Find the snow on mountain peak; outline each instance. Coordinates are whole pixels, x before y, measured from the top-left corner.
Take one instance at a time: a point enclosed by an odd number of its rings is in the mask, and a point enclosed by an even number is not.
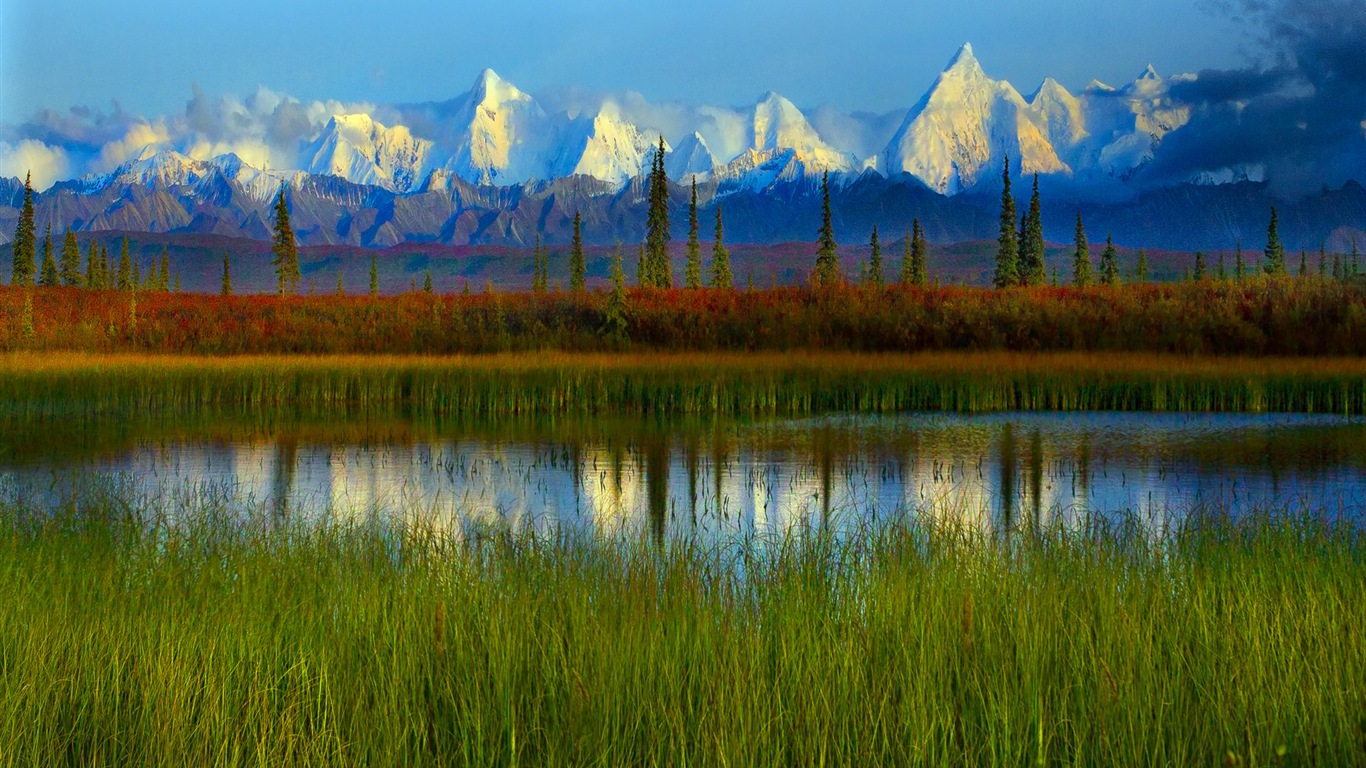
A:
[[[1149,63],[1139,75],[1137,79],[1140,80],[1160,80],[1162,79],[1151,63]]]
[[[366,113],[333,115],[319,136],[307,149],[305,170],[316,175],[334,175],[356,183],[381,186],[400,193],[414,191],[430,170],[428,166],[433,146],[432,142],[414,137],[407,127],[399,125],[389,128],[377,122]]]
[[[854,169],[853,158],[830,146],[818,133],[799,109],[789,100],[770,90],[759,100],[752,113],[750,150],[768,155],[787,149],[794,150],[797,157],[806,167],[821,171],[844,172]]]
[[[974,186],[1002,166],[1006,155],[1019,159],[1019,173],[1055,173],[1068,171],[1030,112],[1029,105],[1010,84],[987,77],[972,55],[970,46],[965,46],[937,79],[927,94],[909,111],[903,123],[879,158],[878,166],[885,174],[909,173],[943,194],[953,194]]]
[[[717,164],[716,159],[701,134],[694,132],[679,142],[672,152],[666,154],[666,172],[670,178],[683,183],[694,177],[705,179],[714,171]]]
[[[559,154],[550,161],[550,176],[583,175],[620,185],[641,174],[656,152],[658,137],[650,138],[641,133],[637,127],[623,118],[619,105],[609,100],[601,106],[597,114],[590,119],[583,116],[573,121],[566,130],[566,137],[561,141]]]
[[[971,70],[975,69],[980,71],[980,64],[975,56],[973,48],[970,42],[965,42],[958,50],[946,66],[944,71],[961,70]]]

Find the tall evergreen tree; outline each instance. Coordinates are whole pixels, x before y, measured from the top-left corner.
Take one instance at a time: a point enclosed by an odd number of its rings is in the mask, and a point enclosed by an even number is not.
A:
[[[702,267],[700,251],[698,214],[697,209],[697,188],[695,175],[691,183],[691,193],[689,209],[689,231],[687,245],[687,260],[685,270],[685,287],[692,289],[700,288],[702,283],[701,277]]]
[[[1138,254],[1134,274],[1134,278],[1135,282],[1143,283],[1148,281],[1148,263],[1146,255],[1146,249],[1140,248]]]
[[[99,246],[95,240],[91,239],[88,245],[85,279],[85,283],[88,288],[95,289],[99,289],[103,287],[101,283],[99,271]]]
[[[57,287],[60,283],[59,273],[54,253],[54,247],[51,235],[51,227],[50,222],[47,226],[42,248],[41,284],[48,287]]]
[[[1353,237],[1351,244],[1350,276],[1355,277],[1360,274],[1359,252],[1356,238]]]
[[[61,257],[59,267],[62,284],[71,287],[80,287],[84,282],[84,278],[81,272],[81,250],[74,231],[68,227],[64,236]]]
[[[221,296],[231,296],[233,292],[233,287],[231,273],[231,263],[229,251],[224,251],[223,268],[221,284]]]
[[[626,341],[629,324],[627,314],[624,274],[621,243],[619,241],[614,249],[610,271],[611,288],[604,310],[604,325],[601,331],[608,337],[620,343]]]
[[[913,241],[911,229],[906,228],[903,240],[903,256],[902,263],[899,275],[899,282],[903,285],[913,285],[913,271],[914,267],[913,258]],[[918,218],[916,222],[918,225]]]
[[[722,209],[719,203],[716,208],[716,215],[715,230],[709,278],[709,284],[711,288],[733,289],[733,279],[729,259],[729,253],[724,244],[724,237]]]
[[[1075,246],[1073,264],[1073,284],[1078,287],[1086,287],[1092,283],[1092,262],[1082,216],[1078,210],[1074,240]]]
[[[134,285],[132,271],[132,265],[129,253],[129,243],[126,236],[122,241],[117,277],[117,288],[122,291],[130,291],[134,289]]]
[[[1326,277],[1327,273],[1328,265],[1326,257],[1326,243],[1321,240],[1318,262],[1318,274],[1320,278]]]
[[[1226,261],[1225,254],[1222,250],[1220,251],[1216,277],[1220,282],[1224,282],[1228,280],[1228,275],[1226,267]]]
[[[1332,278],[1335,280],[1341,280],[1345,277],[1340,253],[1335,252],[1333,256],[1332,273]]]
[[[429,267],[426,271],[423,288],[424,293],[431,295],[434,293],[434,289],[431,271],[430,271]]]
[[[1198,251],[1195,254],[1195,265],[1192,277],[1196,281],[1205,281],[1208,277],[1208,272],[1204,252]]]
[[[11,284],[15,286],[32,286],[36,273],[36,257],[37,253],[36,230],[31,182],[31,173],[25,179],[23,203],[13,239],[11,243],[12,261]]]
[[[1241,240],[1236,242],[1235,261],[1235,279],[1240,282],[1244,280],[1246,267],[1241,248]]]
[[[163,246],[163,252],[161,258],[158,279],[158,289],[162,291],[169,291],[171,287],[170,264],[167,246]]]
[[[1016,227],[1016,216],[1014,200],[1011,192],[1010,163],[1008,155],[1005,160],[1005,168],[1003,174],[1003,187],[996,266],[993,283],[998,289],[1017,285],[1020,281],[1019,246]]]
[[[373,253],[370,268],[369,294],[373,298],[378,297],[379,293],[379,285],[377,263],[377,259]]]
[[[1269,275],[1286,275],[1287,269],[1284,248],[1280,240],[1278,232],[1278,221],[1277,212],[1274,205],[1271,209],[1271,217],[1268,229],[1267,244],[1264,251],[1264,271]]]
[[[573,236],[570,257],[570,276],[571,290],[578,292],[586,291],[586,262],[581,233],[581,214],[576,210],[573,225]]]
[[[336,293],[337,297],[343,297],[345,293],[343,274],[340,268],[337,273],[337,278]]]
[[[133,291],[141,290],[145,287],[142,281],[140,266],[137,260],[135,258],[132,263],[132,276],[130,282]]]
[[[649,183],[646,247],[646,274],[640,280],[640,284],[645,287],[672,288],[672,274],[668,249],[670,238],[668,203],[668,180],[664,162],[665,144],[661,134],[654,157]]]
[[[1107,236],[1106,246],[1101,258],[1100,267],[1100,280],[1102,284],[1114,287],[1121,283],[1116,250],[1113,245],[1112,237]]]
[[[873,226],[870,242],[870,258],[868,266],[867,281],[871,285],[880,287],[884,284],[883,269],[883,262],[877,225]]]
[[[650,263],[647,252],[647,247],[644,242],[639,245],[637,269],[637,287],[654,287],[654,278],[653,265]]]
[[[928,283],[928,271],[927,267],[928,251],[927,244],[923,229],[918,219],[914,217],[911,235],[911,283],[918,287],[925,287]]]
[[[1041,214],[1041,208],[1038,183],[1038,174],[1034,174],[1031,200],[1024,224],[1019,246],[1022,284],[1036,286],[1047,283],[1047,275],[1045,263],[1045,244]]]
[[[542,249],[541,236],[537,233],[533,254],[534,261],[533,292],[539,294],[548,291],[548,273],[547,258]]]
[[[837,285],[840,281],[840,275],[837,248],[833,230],[828,178],[828,172],[825,172],[822,181],[822,223],[818,235],[818,249],[816,263],[811,279],[812,285],[818,287]]]
[[[1307,255],[1306,251],[1302,246],[1300,256],[1300,262],[1298,274],[1300,278],[1308,277],[1308,272]]]
[[[275,220],[272,247],[272,262],[277,274],[277,290],[279,294],[294,294],[301,276],[298,255],[297,243],[290,223],[289,212],[285,197],[285,186],[280,186],[275,207]]]

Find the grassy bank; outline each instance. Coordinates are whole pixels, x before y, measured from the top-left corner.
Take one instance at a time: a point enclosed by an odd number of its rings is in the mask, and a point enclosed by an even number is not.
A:
[[[1129,529],[1033,533],[1006,541],[907,526],[870,530],[843,542],[816,536],[771,547],[710,551],[619,542],[512,540],[497,534],[459,546],[411,529],[293,529],[277,520],[221,521],[213,509],[194,510],[194,522],[172,529],[130,518],[126,499],[92,496],[51,519],[11,505],[0,512],[0,763],[10,765],[103,764],[810,765],[1217,765],[1233,756],[1240,765],[1347,765],[1366,761],[1366,540],[1360,530],[1298,520],[1207,521],[1158,542]]]
[[[827,412],[895,413],[908,411],[1097,410],[1137,411],[1366,413],[1366,358],[1221,358],[1128,354],[931,353],[916,355],[869,355],[830,353],[572,355],[557,352],[454,357],[335,356],[267,356],[215,357],[17,353],[0,357],[0,418],[19,421],[69,414],[113,415],[156,414],[167,419],[207,413],[293,414],[438,416],[489,419],[527,416],[682,415],[799,415]]]

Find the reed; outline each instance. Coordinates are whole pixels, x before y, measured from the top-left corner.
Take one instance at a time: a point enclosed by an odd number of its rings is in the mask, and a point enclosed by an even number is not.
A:
[[[492,529],[459,542],[419,525],[299,526],[224,502],[170,510],[113,492],[87,493],[54,515],[10,499],[0,514],[0,763],[8,765],[110,764],[447,765],[1178,765],[1359,764],[1366,759],[1366,540],[1360,527],[1269,514],[1238,522],[1211,517],[1159,538],[1133,525],[1038,531],[1003,540],[903,520],[838,539],[818,532],[720,550],[626,539],[529,538]]]
[[[875,355],[847,353],[751,354],[718,353],[597,355],[538,353],[443,357],[348,356],[265,356],[213,357],[20,353],[0,356],[0,419],[27,420],[74,414],[104,416],[154,413],[169,419],[216,412],[350,417],[372,415],[467,417],[490,420],[532,416],[786,416],[828,412],[890,413],[911,411],[1098,410],[1136,411],[1366,413],[1366,360],[1359,358],[1209,358],[1146,354],[998,353]]]

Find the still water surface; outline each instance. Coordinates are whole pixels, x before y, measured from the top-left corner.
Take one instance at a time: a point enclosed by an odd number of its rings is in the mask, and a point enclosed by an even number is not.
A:
[[[227,439],[145,431],[88,452],[35,452],[0,443],[0,493],[57,506],[92,479],[118,485],[173,513],[191,501],[210,499],[298,520],[418,520],[458,539],[484,530],[549,531],[561,526],[611,534],[723,541],[790,534],[824,526],[837,529],[906,516],[950,520],[987,532],[1051,525],[1077,526],[1092,518],[1137,518],[1159,530],[1195,512],[1307,511],[1335,518],[1362,519],[1366,504],[1366,421],[1301,415],[1079,414],[908,415],[890,418],[839,416],[745,424],[615,426],[609,430],[541,428],[529,434],[430,428],[372,435],[354,425],[341,437],[283,428]]]

